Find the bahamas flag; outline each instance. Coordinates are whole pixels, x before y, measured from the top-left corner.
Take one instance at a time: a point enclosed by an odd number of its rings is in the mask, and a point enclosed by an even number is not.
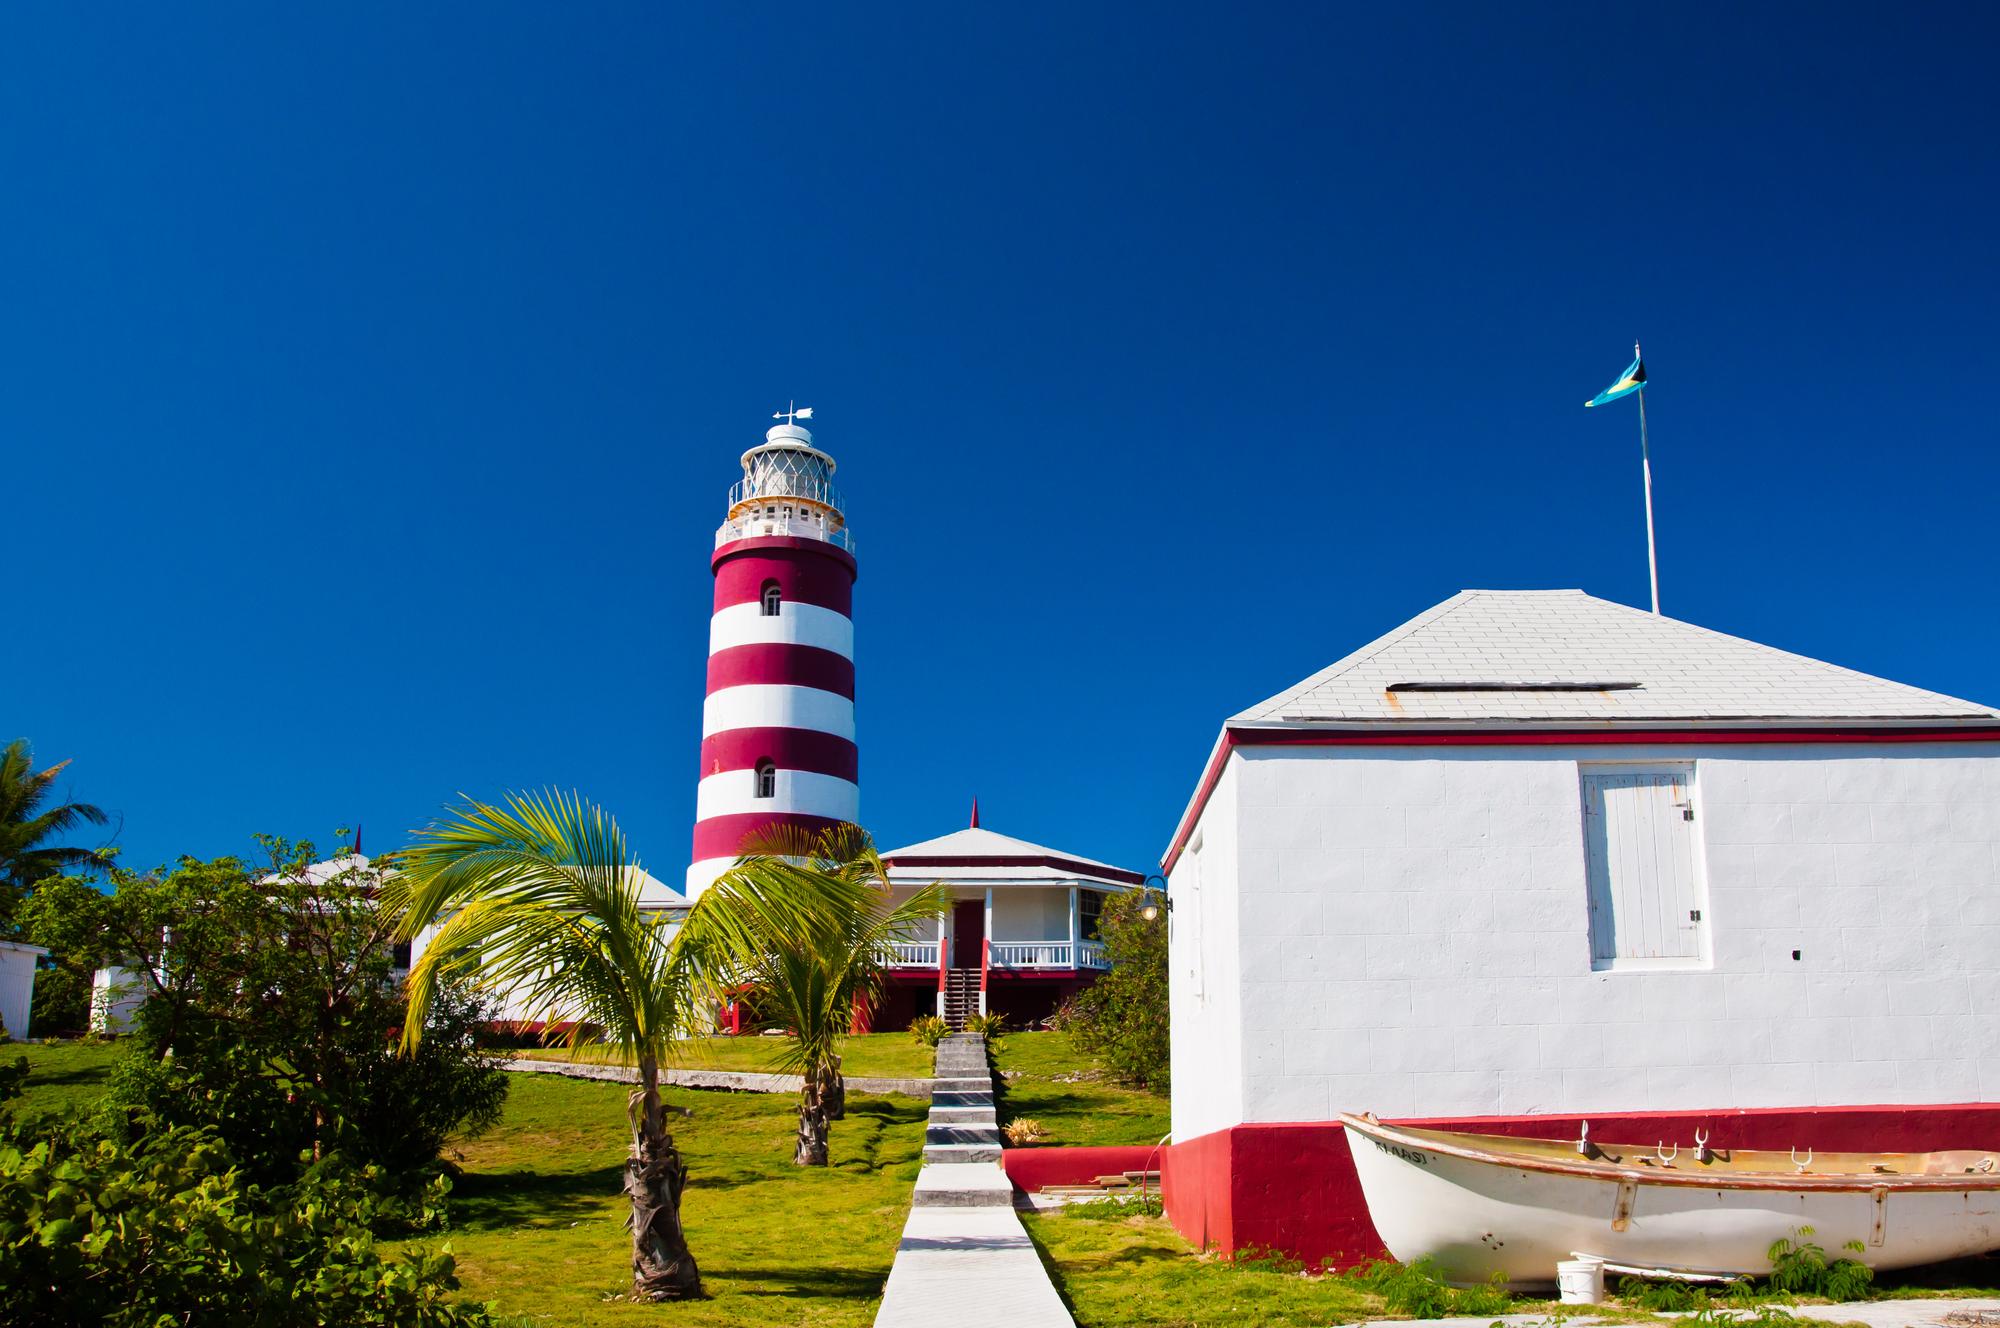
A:
[[[1642,359],[1635,356],[1634,360],[1613,384],[1585,403],[1586,408],[1608,403],[1643,388],[1646,382],[1646,375]]]

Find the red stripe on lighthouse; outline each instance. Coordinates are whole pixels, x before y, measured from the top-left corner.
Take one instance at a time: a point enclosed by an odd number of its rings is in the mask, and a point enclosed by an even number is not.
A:
[[[774,826],[787,824],[813,833],[842,823],[833,818],[795,813],[759,812],[717,816],[698,822],[694,828],[693,859],[698,862],[705,859],[737,857],[741,852],[745,840]]]
[[[768,684],[812,687],[854,699],[854,666],[851,660],[832,651],[816,647],[785,643],[758,643],[727,648],[709,656],[707,686],[710,694],[730,686]]]
[[[729,729],[704,738],[701,750],[701,776],[754,768],[760,761],[768,760],[781,769],[807,771],[858,782],[858,750],[855,743],[837,735],[812,730],[772,727]]]
[[[752,546],[730,555],[715,565],[714,609],[719,610],[739,604],[759,602],[767,583],[775,581],[785,602],[813,604],[851,617],[854,576],[851,563],[830,558],[802,556],[790,549],[764,549]]]

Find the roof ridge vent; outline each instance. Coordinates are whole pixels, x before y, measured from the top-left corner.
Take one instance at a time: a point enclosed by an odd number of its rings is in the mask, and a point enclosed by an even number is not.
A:
[[[1385,689],[1390,692],[1586,692],[1641,690],[1644,684],[1636,681],[1614,681],[1550,679],[1470,680],[1425,680],[1395,682]]]

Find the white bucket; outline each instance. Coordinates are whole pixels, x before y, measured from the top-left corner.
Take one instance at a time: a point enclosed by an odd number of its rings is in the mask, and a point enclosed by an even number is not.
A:
[[[1576,1259],[1557,1262],[1557,1277],[1561,1304],[1597,1304],[1602,1302],[1604,1295],[1604,1263],[1597,1259]]]

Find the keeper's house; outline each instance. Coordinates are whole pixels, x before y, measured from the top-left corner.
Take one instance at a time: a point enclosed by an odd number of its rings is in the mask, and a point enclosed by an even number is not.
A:
[[[1567,1138],[1586,1116],[1597,1139],[1690,1143],[1699,1124],[1717,1146],[1918,1149],[2000,1141],[2000,718],[1991,710],[1569,591],[1465,591],[1226,724],[1170,847],[1174,1144],[1164,1164],[1168,1214],[1189,1238],[1228,1250],[1254,1244],[1347,1261],[1379,1253],[1335,1114],[1344,1110]]]

